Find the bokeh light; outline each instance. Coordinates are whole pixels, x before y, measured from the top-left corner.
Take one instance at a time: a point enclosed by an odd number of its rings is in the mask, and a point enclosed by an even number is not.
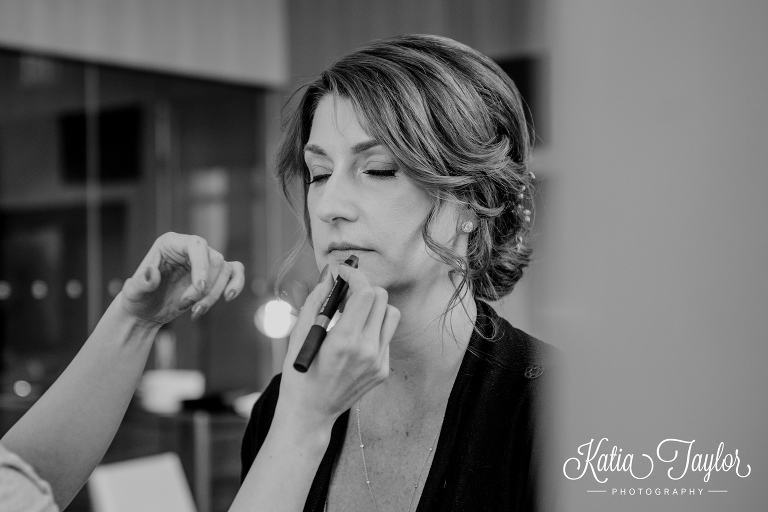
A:
[[[71,299],[76,299],[82,296],[83,290],[83,286],[81,282],[76,279],[70,279],[66,284],[65,288],[67,296]]]
[[[14,383],[13,388],[15,393],[20,397],[26,397],[32,392],[32,388],[29,382],[23,380],[19,380]]]
[[[296,322],[296,317],[291,313],[292,309],[291,305],[287,302],[278,300],[271,300],[258,308],[254,317],[254,322],[258,330],[269,338],[276,339],[287,338]]]
[[[41,300],[46,298],[48,294],[48,289],[49,291],[48,285],[45,281],[39,280],[34,280],[31,286],[31,290],[32,296],[36,299]]]
[[[12,288],[9,282],[5,281],[0,281],[0,300],[6,300],[11,297]]]
[[[122,289],[124,281],[118,278],[114,278],[109,281],[107,286],[110,297],[114,297],[118,295]]]

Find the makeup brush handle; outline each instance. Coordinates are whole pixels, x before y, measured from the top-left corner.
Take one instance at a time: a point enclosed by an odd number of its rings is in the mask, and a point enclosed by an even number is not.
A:
[[[315,323],[311,328],[297,357],[293,365],[296,370],[304,374],[309,368],[312,362],[316,356],[327,334],[326,330],[321,326]]]

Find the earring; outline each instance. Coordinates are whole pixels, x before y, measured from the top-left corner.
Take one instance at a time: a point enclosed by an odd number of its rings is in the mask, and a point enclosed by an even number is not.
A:
[[[466,233],[470,233],[474,228],[474,225],[472,221],[466,221],[462,223],[461,228],[462,232]]]

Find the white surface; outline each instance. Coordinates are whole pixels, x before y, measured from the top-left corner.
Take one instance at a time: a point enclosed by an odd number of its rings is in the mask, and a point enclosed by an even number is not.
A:
[[[138,388],[138,393],[143,407],[151,412],[162,413],[173,413],[181,410],[181,400],[201,398],[205,391],[205,377],[201,372],[194,370],[147,370],[143,376]]]
[[[233,402],[233,407],[236,413],[242,417],[249,418],[254,405],[258,399],[261,395],[261,392],[255,392],[250,394],[241,396],[237,398]]]
[[[94,512],[196,512],[196,508],[178,456],[173,452],[159,455],[99,466],[88,481],[88,487]]]

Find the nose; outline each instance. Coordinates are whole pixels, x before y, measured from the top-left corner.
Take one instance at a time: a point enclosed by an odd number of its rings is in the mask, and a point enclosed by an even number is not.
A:
[[[310,201],[309,207],[314,210],[314,214],[322,221],[326,223],[336,223],[342,220],[347,221],[355,221],[359,213],[355,199],[354,184],[346,177],[347,173],[337,169],[323,184],[314,191],[310,191],[310,195],[314,192],[314,201]]]

